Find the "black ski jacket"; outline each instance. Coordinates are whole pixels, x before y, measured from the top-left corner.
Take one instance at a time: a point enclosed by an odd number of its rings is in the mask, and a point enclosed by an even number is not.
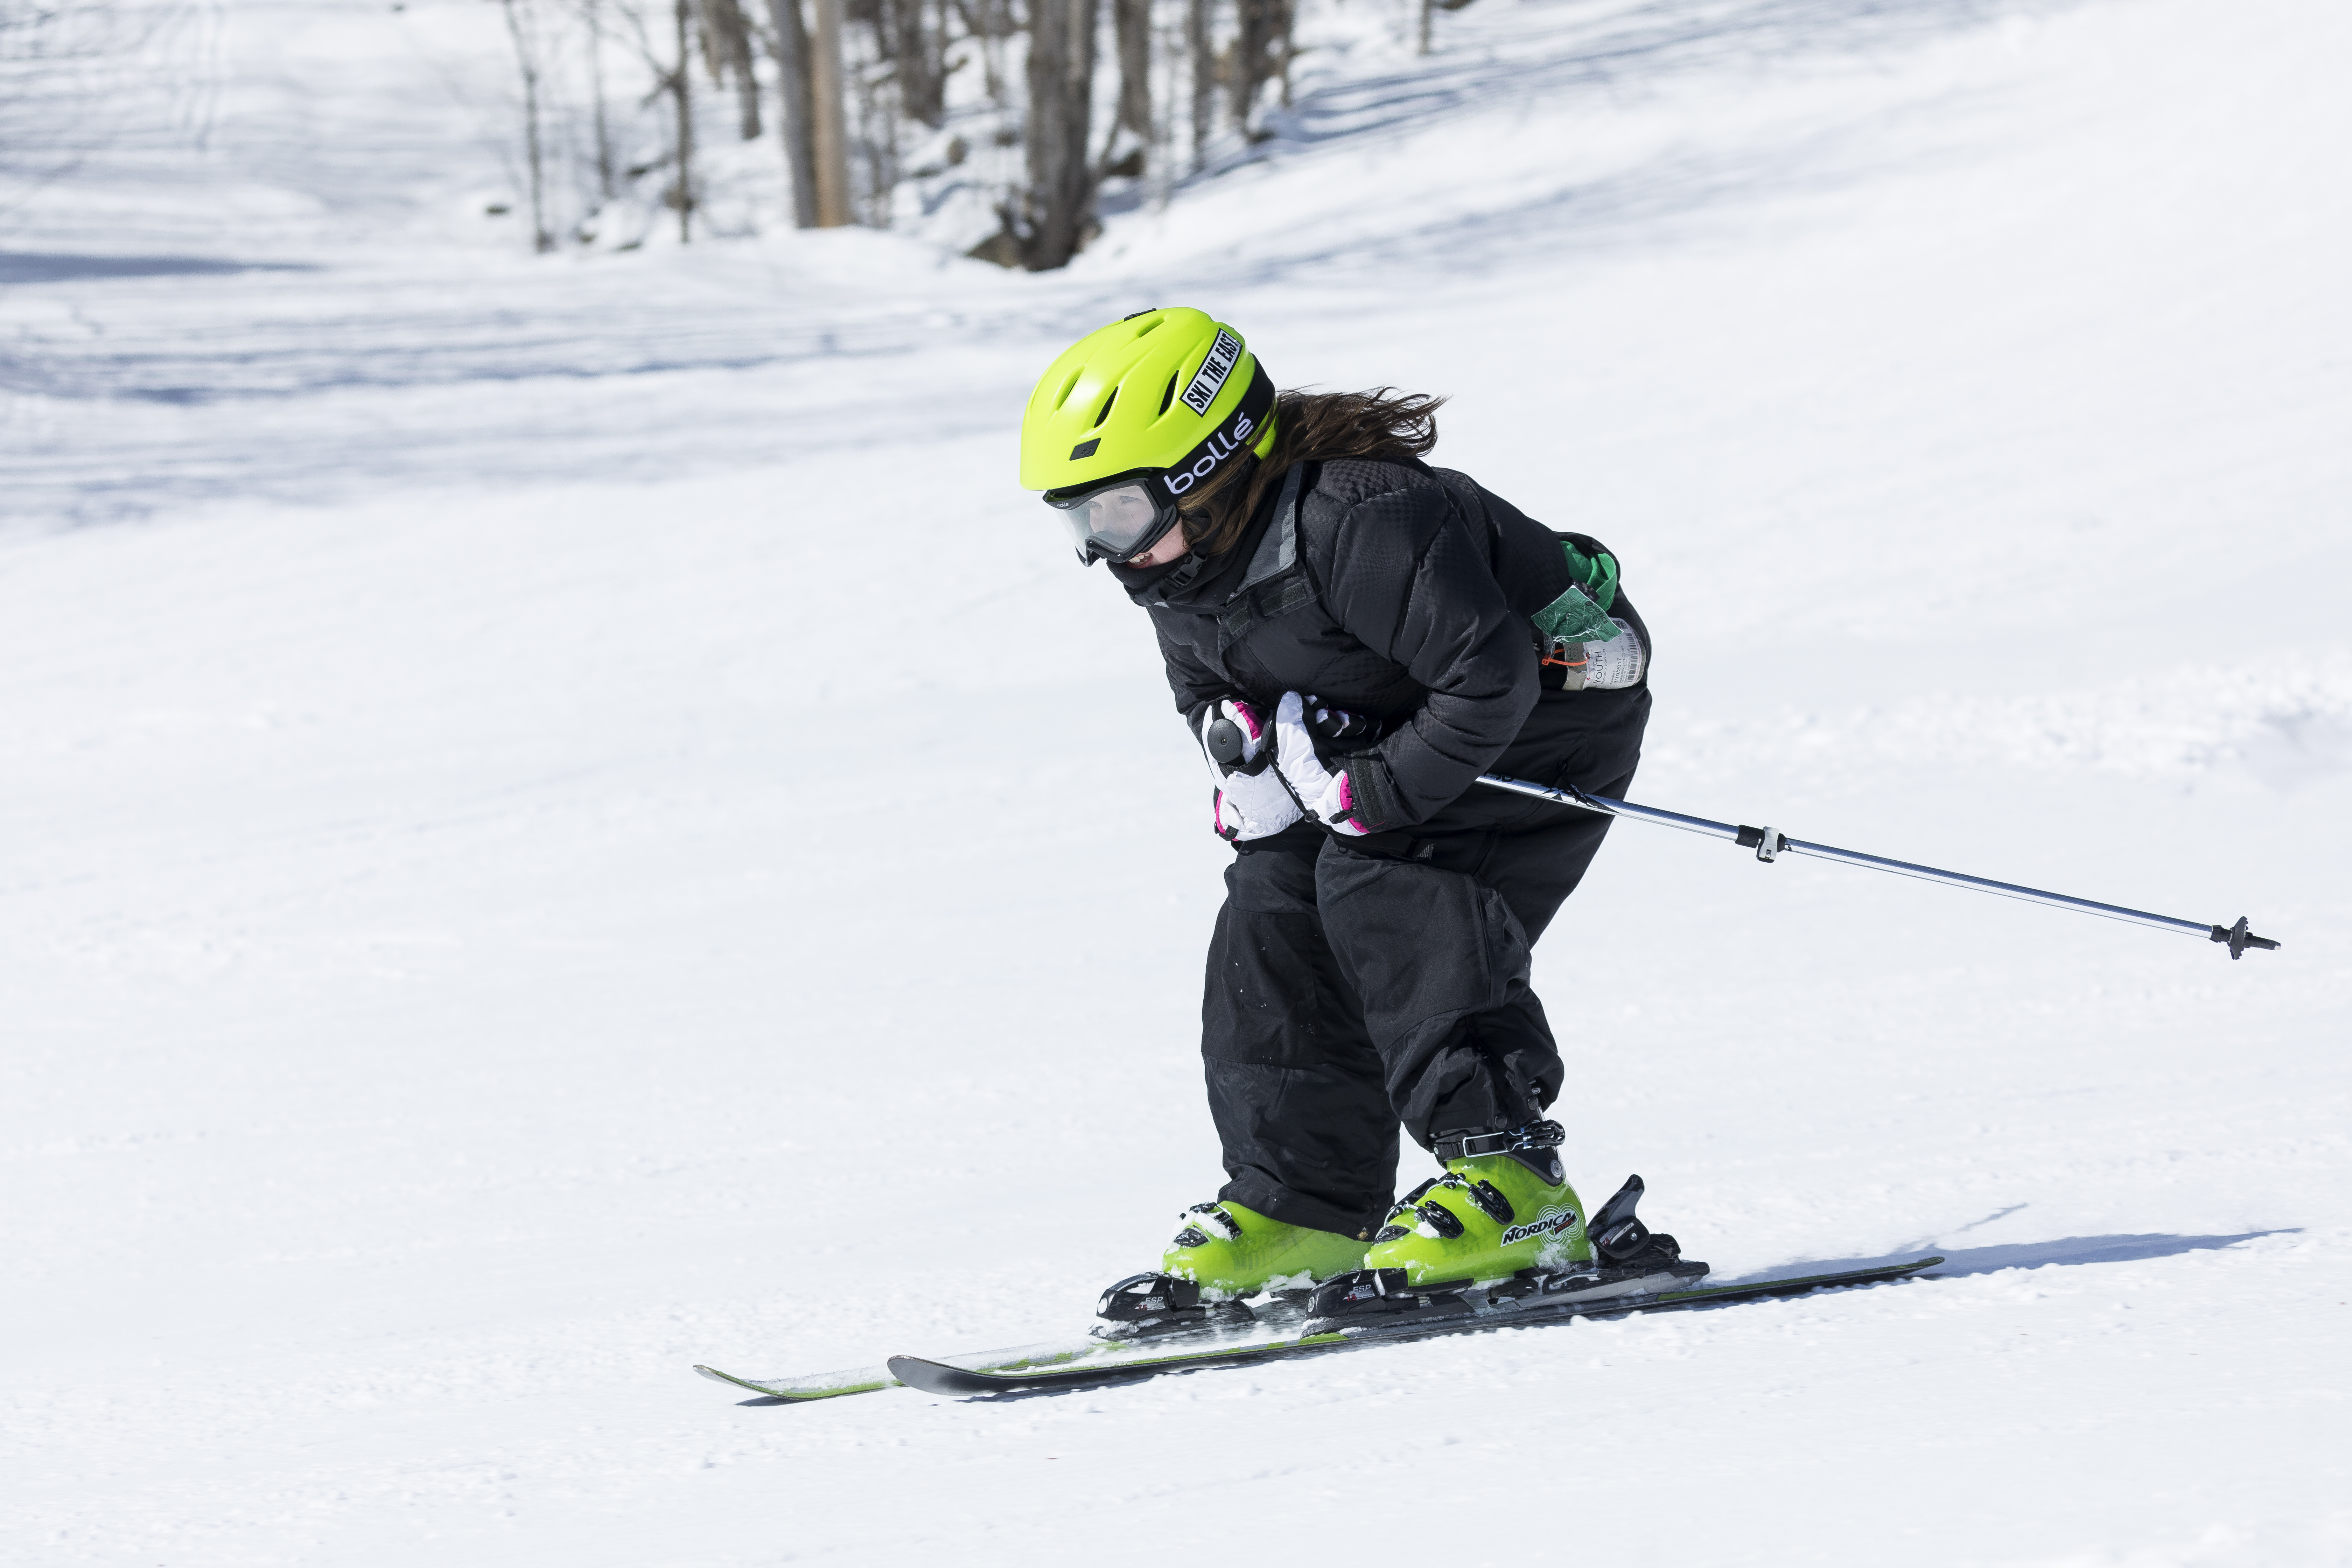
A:
[[[1569,589],[1570,574],[1557,535],[1461,473],[1409,463],[1347,459],[1299,465],[1233,551],[1217,557],[1187,556],[1168,568],[1113,571],[1152,617],[1177,702],[1197,731],[1201,710],[1223,697],[1241,696],[1269,716],[1284,692],[1296,691],[1382,722],[1382,736],[1370,751],[1345,758],[1359,819],[1374,832],[1418,824],[1465,793],[1517,738],[1540,696],[1535,634],[1528,617]]]

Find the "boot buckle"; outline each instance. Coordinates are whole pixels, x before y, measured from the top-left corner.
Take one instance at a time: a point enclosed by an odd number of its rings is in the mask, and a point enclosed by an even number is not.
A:
[[[1433,1151],[1441,1160],[1465,1159],[1520,1151],[1558,1147],[1565,1142],[1565,1131],[1558,1121],[1540,1121],[1507,1131],[1451,1135],[1434,1140]]]

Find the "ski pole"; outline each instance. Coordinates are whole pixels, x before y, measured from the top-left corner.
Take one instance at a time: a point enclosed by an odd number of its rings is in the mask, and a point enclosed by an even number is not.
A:
[[[2234,962],[2249,948],[2276,950],[2281,942],[2251,933],[2246,916],[2227,927],[2153,913],[1792,838],[1777,829],[1723,823],[1590,794],[1570,786],[1556,788],[1492,774],[1480,776],[1476,782],[1496,788],[1612,816],[1644,821],[1725,839],[1755,850],[1758,860],[1769,863],[1784,853],[1804,855],[2206,938],[2227,946]]]

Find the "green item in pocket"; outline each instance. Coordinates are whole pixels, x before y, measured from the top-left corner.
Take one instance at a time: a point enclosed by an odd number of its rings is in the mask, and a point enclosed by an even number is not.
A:
[[[1619,579],[1618,563],[1609,553],[1588,554],[1565,539],[1560,542],[1571,576],[1571,587],[1549,604],[1534,613],[1531,618],[1538,632],[1552,642],[1604,642],[1615,639],[1620,630],[1610,618]]]

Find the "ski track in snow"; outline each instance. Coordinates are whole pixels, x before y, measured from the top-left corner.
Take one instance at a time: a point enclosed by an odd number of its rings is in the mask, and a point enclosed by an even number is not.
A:
[[[8,1264],[0,1557],[47,1565],[1191,1562],[1402,1550],[1497,1565],[1547,1553],[1675,1563],[2263,1568],[2352,1563],[2347,1372],[2352,664],[2335,585],[2352,564],[2346,17],[2310,0],[1480,0],[1413,59],[1397,12],[1311,11],[1293,110],[1154,208],[1128,205],[1066,274],[1024,278],[955,259],[950,216],[909,234],[793,234],[533,260],[500,247],[505,55],[489,7],[227,0],[107,13],[140,41],[101,70],[0,73],[23,104],[114,104],[0,211],[0,1233]],[[689,1363],[764,1376],[1064,1337],[1218,1180],[1194,1057],[1198,966],[1223,861],[1140,620],[1010,486],[1013,426],[1034,371],[1076,332],[1144,304],[1192,301],[1238,322],[1285,382],[1450,392],[1441,454],[1547,520],[1608,539],[1660,643],[1640,801],[2283,937],[2241,963],[2189,940],[1624,824],[1538,953],[1538,981],[1571,1061],[1570,1163],[1588,1197],[1641,1171],[1650,1216],[1727,1280],[1945,1254],[1933,1279],[1831,1296],[1433,1341],[1075,1394],[963,1405],[897,1391],[792,1409],[732,1403]]]

